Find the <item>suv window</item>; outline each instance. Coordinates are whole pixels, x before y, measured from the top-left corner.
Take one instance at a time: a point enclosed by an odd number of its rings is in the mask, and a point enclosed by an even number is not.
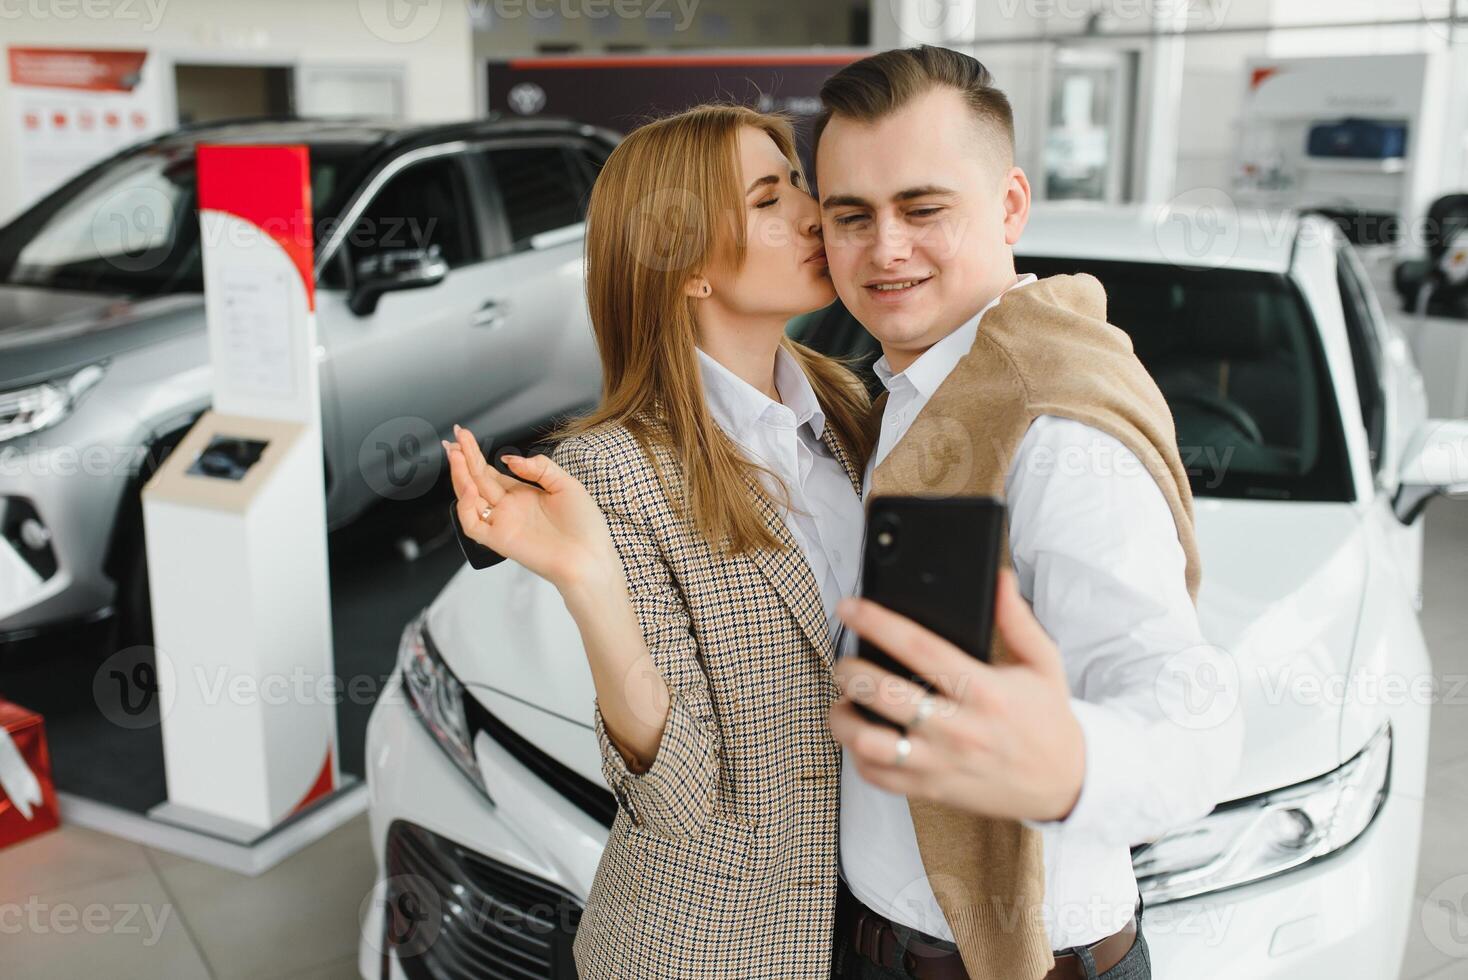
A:
[[[436,248],[452,269],[477,261],[482,257],[474,222],[474,211],[459,157],[451,154],[411,164],[393,176],[370,201],[353,226],[346,241],[354,270],[396,251]]]
[[[145,147],[113,159],[49,194],[9,224],[0,226],[0,282],[63,289],[142,295],[203,292],[196,187],[196,165],[191,145],[164,144]],[[350,185],[363,148],[353,143],[312,145],[309,157],[314,232],[319,237],[341,205],[342,188]]]
[[[1378,472],[1383,456],[1382,450],[1385,431],[1385,399],[1381,381],[1382,360],[1379,339],[1371,321],[1370,306],[1362,283],[1353,266],[1348,252],[1343,246],[1337,253],[1338,285],[1352,357],[1364,425],[1367,433],[1372,472]]]
[[[480,152],[500,196],[513,250],[529,248],[529,241],[536,235],[580,222],[585,214],[584,181],[578,166],[560,144],[535,146],[516,146],[492,148]]]

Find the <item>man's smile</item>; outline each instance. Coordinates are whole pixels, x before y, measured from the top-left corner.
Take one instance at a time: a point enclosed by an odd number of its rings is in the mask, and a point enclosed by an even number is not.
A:
[[[864,287],[872,298],[880,302],[889,302],[904,300],[920,288],[932,278],[931,274],[925,276],[874,280],[865,283]]]

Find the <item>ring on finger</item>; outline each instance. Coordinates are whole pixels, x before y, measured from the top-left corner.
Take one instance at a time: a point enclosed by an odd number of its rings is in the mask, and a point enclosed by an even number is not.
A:
[[[905,735],[899,737],[896,744],[896,751],[893,766],[899,766],[904,765],[911,753],[911,742]]]
[[[915,729],[935,712],[937,707],[937,698],[930,692],[924,692],[917,704],[914,717],[904,726],[909,732]]]
[[[493,509],[491,506],[486,506],[479,511],[479,516],[481,521],[488,522]]]

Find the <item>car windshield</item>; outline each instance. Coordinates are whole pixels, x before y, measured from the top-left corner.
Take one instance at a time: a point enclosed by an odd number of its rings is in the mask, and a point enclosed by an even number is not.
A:
[[[137,296],[203,291],[193,146],[157,145],[118,158],[78,185],[66,185],[0,230],[0,283],[125,294]],[[314,218],[317,228],[341,204],[347,170],[361,157],[360,148],[333,145],[310,147],[310,173]]]
[[[1287,276],[1264,272],[1183,268],[1167,264],[1016,255],[1016,269],[1041,276],[1082,272],[1096,276],[1107,290],[1107,320],[1129,333],[1138,356],[1165,395],[1174,417],[1179,447],[1195,496],[1324,501],[1353,500],[1341,424],[1315,324],[1302,297]],[[792,322],[791,333],[825,353],[857,359],[874,391],[880,389],[868,368],[879,354],[875,343],[838,303],[818,314]]]

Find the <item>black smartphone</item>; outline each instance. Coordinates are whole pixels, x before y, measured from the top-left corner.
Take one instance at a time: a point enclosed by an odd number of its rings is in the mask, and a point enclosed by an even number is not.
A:
[[[1003,502],[988,496],[878,496],[869,500],[863,560],[861,595],[928,628],[977,659],[988,662],[994,623],[994,602],[1007,512]],[[860,657],[929,689],[932,685],[862,637],[857,650]],[[868,720],[898,728],[895,723],[859,704],[854,705]]]

